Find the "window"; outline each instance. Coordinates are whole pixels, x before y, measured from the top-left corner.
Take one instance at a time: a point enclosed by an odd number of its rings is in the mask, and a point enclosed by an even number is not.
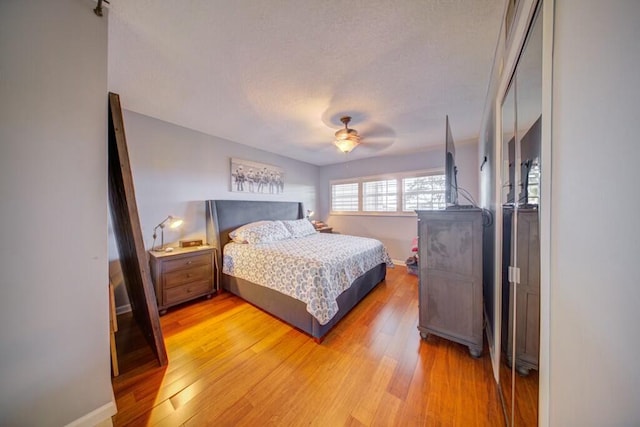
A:
[[[393,179],[394,180],[371,181],[363,183],[363,211],[368,212],[395,212],[397,209],[397,195],[398,189],[397,180]]]
[[[445,198],[445,175],[429,175],[426,176],[403,178],[403,211],[412,211],[417,209],[424,210],[430,210],[443,209],[446,207]]]
[[[540,166],[536,163],[530,168],[528,175],[528,179],[527,192],[528,198],[527,203],[537,205],[539,204],[540,175]]]
[[[394,174],[377,177],[363,177],[331,182],[331,213],[373,215],[410,215],[415,214],[415,210],[445,209],[445,177],[442,171],[420,171]]]
[[[338,184],[332,186],[331,206],[332,211],[351,212],[357,212],[359,209],[359,193],[358,182],[354,183]]]

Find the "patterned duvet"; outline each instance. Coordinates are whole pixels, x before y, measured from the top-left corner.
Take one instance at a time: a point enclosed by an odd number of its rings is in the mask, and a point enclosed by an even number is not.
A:
[[[225,245],[223,252],[223,273],[230,275],[273,289],[306,303],[308,312],[323,326],[338,312],[337,298],[342,292],[350,287],[354,280],[378,264],[385,263],[389,266],[394,266],[386,250],[380,241],[374,239],[336,234],[316,233],[305,237],[295,238],[260,244],[241,244],[232,242]]]

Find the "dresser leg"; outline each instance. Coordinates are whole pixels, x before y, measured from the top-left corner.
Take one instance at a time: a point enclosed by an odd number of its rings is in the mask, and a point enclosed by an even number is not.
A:
[[[159,311],[159,315],[162,316],[166,314],[167,313],[167,309],[164,309]]]
[[[474,358],[480,358],[482,354],[482,350],[481,349],[469,347],[469,351],[471,356]]]

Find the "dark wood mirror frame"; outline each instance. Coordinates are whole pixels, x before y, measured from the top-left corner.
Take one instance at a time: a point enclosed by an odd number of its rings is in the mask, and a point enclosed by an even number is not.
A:
[[[124,282],[130,299],[133,315],[156,356],[161,367],[167,365],[168,359],[159,320],[159,315],[141,230],[125,134],[124,125],[119,95],[114,93],[109,93],[108,171],[109,177],[109,197],[112,221],[117,244]]]

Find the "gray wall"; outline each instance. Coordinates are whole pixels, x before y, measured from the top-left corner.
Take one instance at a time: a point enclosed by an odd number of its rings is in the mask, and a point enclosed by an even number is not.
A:
[[[606,2],[595,0],[568,1],[557,0],[555,14],[552,137],[552,162],[550,338],[550,426],[623,426],[640,425],[640,365],[637,360],[640,349],[640,282],[637,271],[640,254],[639,197],[640,115],[640,24],[640,2],[633,0]]]
[[[95,2],[84,0],[36,1],[1,1],[0,4],[0,163],[0,254],[2,295],[0,299],[0,425],[60,426],[76,421],[89,426],[107,418],[115,412],[110,377],[108,307],[107,230],[107,17],[99,18],[92,12]]]
[[[334,228],[336,232],[376,238],[384,243],[392,259],[402,261],[411,255],[411,241],[417,234],[417,216],[330,215],[330,180],[380,175],[378,174],[435,169],[444,169],[445,152],[443,148],[403,155],[370,158],[321,167],[318,192],[320,209],[316,217]],[[478,172],[479,168],[477,143],[470,141],[456,142],[456,164],[458,168],[458,186],[470,192],[474,199],[478,202]],[[458,196],[460,204],[467,204],[462,196]],[[452,131],[455,137],[455,123],[452,123]]]
[[[135,187],[136,198],[145,246],[150,250],[152,243],[153,228],[168,215],[182,217],[186,223],[178,230],[165,229],[165,244],[177,245],[180,239],[195,238],[206,240],[205,229],[205,200],[214,199],[268,200],[279,201],[302,201],[306,209],[316,210],[316,192],[319,167],[219,138],[130,111],[126,110],[126,95],[120,95],[124,110],[125,129]],[[286,175],[285,192],[279,195],[255,194],[231,192],[230,165],[231,157],[270,164],[284,169]],[[122,279],[115,240],[110,230],[109,241],[110,275],[116,287],[116,303],[120,311],[127,310],[129,302]]]

